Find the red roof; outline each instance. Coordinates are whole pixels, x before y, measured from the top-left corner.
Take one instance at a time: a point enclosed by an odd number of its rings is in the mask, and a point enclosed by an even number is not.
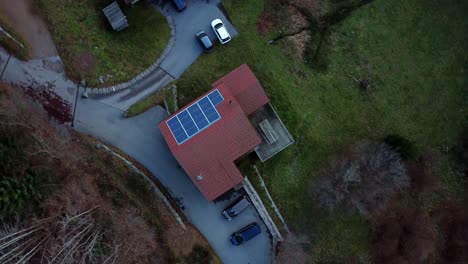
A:
[[[217,81],[213,83],[213,87],[217,87],[217,85],[222,83],[227,86],[228,86],[231,92],[236,98],[245,114],[249,115],[256,111],[259,108],[269,102],[269,98],[268,98],[258,80],[247,64],[243,64],[237,68]]]
[[[192,104],[188,105],[164,120],[158,125],[164,138],[175,157],[198,188],[209,201],[213,200],[243,181],[243,177],[234,163],[239,158],[248,153],[261,143],[261,139],[247,117],[256,110],[270,101],[253,73],[247,65],[243,64],[213,84],[214,88],[199,98],[205,96],[217,87],[224,100],[215,106],[221,118],[191,138],[179,145],[176,141],[168,126],[166,121]]]

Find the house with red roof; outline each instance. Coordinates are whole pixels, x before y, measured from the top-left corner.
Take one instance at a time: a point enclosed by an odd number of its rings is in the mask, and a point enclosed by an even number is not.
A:
[[[294,141],[274,110],[267,95],[252,71],[247,65],[243,64],[214,83],[212,89],[175,113],[162,121],[158,126],[172,153],[194,183],[206,198],[211,201],[215,199],[243,182],[244,178],[234,162],[255,150],[262,162],[266,160],[294,142]]]

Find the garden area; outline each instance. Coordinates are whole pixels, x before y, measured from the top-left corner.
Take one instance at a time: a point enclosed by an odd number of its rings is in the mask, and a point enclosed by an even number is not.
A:
[[[126,6],[122,1],[118,1],[120,6],[128,21],[129,27],[119,32],[113,30],[101,10],[113,1],[105,0],[88,1],[84,0],[75,1],[41,0],[36,3],[38,11],[47,21],[56,46],[65,65],[67,75],[76,81],[85,79],[90,86],[96,86],[109,85],[128,81],[144,70],[156,61],[166,46],[169,39],[170,30],[165,17],[148,2],[142,1],[133,7]]]
[[[454,214],[466,198],[466,174],[462,152],[466,153],[465,131],[467,111],[466,75],[468,38],[467,4],[461,1],[335,1],[268,1],[226,0],[222,3],[239,34],[225,47],[216,47],[211,54],[201,56],[176,83],[181,107],[211,88],[211,83],[243,63],[247,63],[258,78],[296,143],[264,164],[252,159],[240,161],[243,172],[259,185],[250,169],[253,162],[258,166],[274,199],[292,231],[309,239],[298,239],[307,252],[306,261],[314,263],[384,263],[382,259],[394,263],[450,263],[447,253],[458,246],[449,230],[462,231],[468,214]],[[380,164],[374,157],[383,157],[390,166],[387,174],[374,174],[385,167],[365,167],[370,161]],[[386,186],[371,198],[357,191],[377,189]],[[376,180],[389,176],[394,180],[387,186]],[[293,17],[292,26],[284,24],[282,17]],[[415,249],[409,253],[410,246],[397,241],[411,241]],[[418,219],[422,227],[413,225],[410,219]],[[365,175],[378,175],[367,182]],[[277,14],[283,10],[292,10],[290,14]],[[339,187],[346,188],[346,192],[339,193]],[[358,181],[359,185],[351,185],[349,181]],[[400,230],[413,230],[408,235]],[[468,257],[464,251],[458,257]],[[336,176],[349,175],[350,179]]]

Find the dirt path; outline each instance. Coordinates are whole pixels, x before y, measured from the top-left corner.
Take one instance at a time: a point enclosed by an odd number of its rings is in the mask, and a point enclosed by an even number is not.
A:
[[[0,12],[23,38],[27,41],[30,47],[32,59],[36,59],[54,56],[58,54],[48,29],[45,23],[39,15],[35,13],[31,3],[34,0],[0,0]]]

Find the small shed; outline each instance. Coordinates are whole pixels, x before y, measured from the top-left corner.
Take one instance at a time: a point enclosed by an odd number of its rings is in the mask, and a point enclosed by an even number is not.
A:
[[[125,15],[124,15],[117,2],[115,0],[114,2],[103,9],[103,11],[106,17],[115,31],[120,31],[128,27],[129,25]]]

